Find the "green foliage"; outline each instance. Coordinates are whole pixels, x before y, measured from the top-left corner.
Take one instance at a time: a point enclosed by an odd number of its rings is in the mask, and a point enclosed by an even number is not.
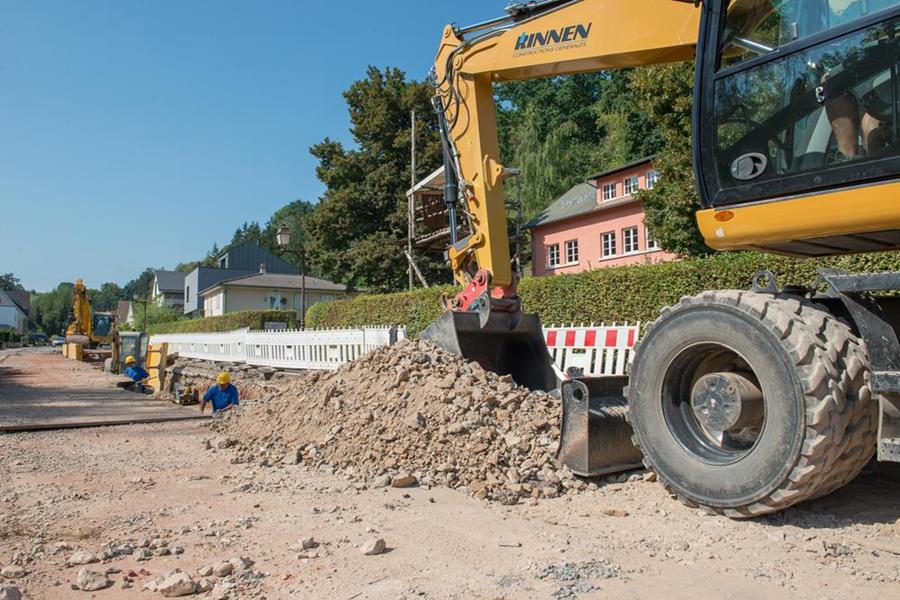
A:
[[[53,291],[32,296],[30,318],[40,331],[48,335],[63,334],[69,320],[69,316],[72,311],[72,299],[74,283],[62,282]]]
[[[411,335],[416,335],[441,314],[441,294],[452,293],[456,290],[451,285],[406,292],[382,295],[362,295],[349,300],[321,303],[312,306],[307,315],[307,327],[324,328],[332,328],[385,325],[406,325]]]
[[[116,310],[118,301],[125,300],[124,291],[118,284],[109,282],[101,285],[100,290],[89,290],[89,295],[94,310],[100,312],[110,312]]]
[[[760,270],[772,270],[781,285],[796,284],[811,285],[816,278],[816,268],[830,266],[854,272],[900,271],[900,254],[890,253],[860,255],[827,259],[796,259],[752,253],[729,252],[681,261],[610,268],[571,275],[524,279],[518,287],[525,309],[539,314],[544,324],[636,322],[646,323],[655,320],[662,308],[676,303],[682,297],[719,289],[749,289],[753,275]],[[411,335],[416,335],[440,314],[439,294],[453,290],[445,288],[377,296],[368,296],[314,306],[307,317],[311,327],[336,327],[384,324],[407,325]]]
[[[20,291],[25,289],[22,285],[20,279],[13,273],[7,273],[3,274],[0,274],[0,290]]]
[[[146,314],[143,303],[135,303],[133,307],[134,321],[132,324],[119,323],[119,328],[125,330],[142,330],[146,327],[149,332],[154,326],[161,324],[169,325],[187,319],[180,308],[163,307],[151,302],[146,305]]]
[[[266,322],[272,322],[287,323],[289,328],[297,328],[297,319],[295,311],[243,311],[220,316],[163,323],[157,323],[147,328],[150,334],[181,333],[229,332],[245,328],[256,330],[262,330]]]
[[[694,72],[691,63],[679,63],[636,69],[631,74],[631,85],[637,106],[655,123],[663,145],[655,157],[654,166],[661,177],[653,190],[641,190],[636,197],[645,204],[647,225],[662,248],[684,256],[703,256],[711,252],[703,240],[696,223],[695,214],[701,208],[694,177],[691,148],[691,115]]]
[[[155,274],[156,268],[148,267],[136,278],[130,281],[123,287],[121,300],[132,300],[136,295],[140,298],[146,299],[150,297],[152,284]]]
[[[417,116],[417,154],[421,177],[442,163],[441,150],[435,115],[430,100],[433,91],[428,83],[407,80],[404,72],[394,68],[382,70],[370,66],[365,79],[355,82],[344,95],[349,110],[355,149],[349,149],[329,138],[312,148],[311,153],[318,159],[317,176],[328,187],[314,212],[304,219],[309,238],[307,258],[328,279],[354,287],[378,291],[398,290],[405,286],[407,263],[402,251],[407,231],[407,213],[405,192],[409,186],[410,136],[410,110],[415,108]],[[429,280],[445,271],[438,261],[423,257],[419,265]]]

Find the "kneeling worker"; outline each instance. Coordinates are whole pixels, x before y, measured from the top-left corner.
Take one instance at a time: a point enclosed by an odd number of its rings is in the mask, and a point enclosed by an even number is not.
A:
[[[134,356],[127,356],[125,360],[126,368],[124,372],[124,375],[130,378],[135,384],[135,388],[138,392],[143,393],[145,392],[145,388],[144,384],[149,377],[149,375],[143,368],[138,365]]]
[[[218,384],[210,388],[203,397],[200,407],[201,413],[205,411],[206,403],[212,403],[212,408],[213,414],[219,413],[231,410],[239,404],[238,390],[235,386],[231,384],[231,378],[228,372],[222,372],[217,376],[216,383]]]

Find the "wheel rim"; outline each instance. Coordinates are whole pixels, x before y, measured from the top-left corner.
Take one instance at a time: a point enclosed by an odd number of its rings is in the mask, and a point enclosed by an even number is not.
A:
[[[685,451],[698,460],[708,464],[723,465],[739,461],[751,453],[762,437],[765,426],[765,398],[760,388],[759,379],[749,363],[734,349],[723,344],[710,342],[686,347],[668,364],[662,383],[661,398],[663,414],[670,432]]]

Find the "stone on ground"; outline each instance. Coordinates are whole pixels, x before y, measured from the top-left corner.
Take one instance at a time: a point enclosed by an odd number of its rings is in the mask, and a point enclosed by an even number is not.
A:
[[[77,573],[76,584],[81,591],[96,591],[104,589],[112,583],[104,572],[95,571],[87,568],[83,568]]]
[[[384,552],[386,547],[385,542],[382,538],[374,538],[361,545],[360,552],[364,555],[370,556],[379,555]]]
[[[16,565],[8,565],[0,569],[0,576],[7,579],[17,579],[25,577],[27,574],[26,570],[20,566]]]
[[[187,573],[181,572],[173,572],[165,577],[165,579],[157,586],[157,591],[165,597],[177,597],[191,595],[196,593],[197,584]]]

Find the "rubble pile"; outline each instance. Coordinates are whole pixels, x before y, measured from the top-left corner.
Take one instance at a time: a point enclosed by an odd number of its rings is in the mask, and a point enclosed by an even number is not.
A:
[[[381,348],[334,372],[315,374],[282,386],[280,393],[260,402],[249,403],[239,412],[217,421],[212,427],[237,447],[236,462],[248,462],[304,464],[331,470],[369,486],[442,485],[466,489],[476,497],[515,505],[522,498],[554,497],[569,490],[583,489],[587,485],[553,460],[559,437],[559,403],[551,396],[517,386],[509,376],[499,376],[423,341],[406,341],[394,346]]]

